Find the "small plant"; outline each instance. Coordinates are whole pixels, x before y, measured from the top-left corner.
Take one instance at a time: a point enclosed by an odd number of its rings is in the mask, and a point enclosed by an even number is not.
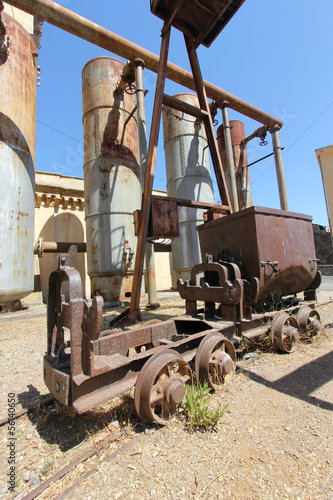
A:
[[[187,386],[185,396],[182,402],[182,407],[188,418],[190,427],[196,430],[207,430],[217,428],[218,430],[221,419],[225,413],[230,413],[227,409],[229,404],[226,404],[223,408],[220,406],[214,409],[210,407],[210,390],[206,381],[202,385],[200,383],[193,387]]]
[[[55,463],[54,457],[50,458],[46,458],[44,461],[44,463],[41,472],[42,476],[46,476],[50,473],[51,473],[54,467]]]

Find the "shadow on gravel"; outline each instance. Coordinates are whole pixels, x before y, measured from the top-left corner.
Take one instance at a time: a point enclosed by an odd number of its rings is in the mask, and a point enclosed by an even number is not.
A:
[[[46,397],[40,395],[35,387],[30,384],[28,392],[19,394],[18,398],[24,408],[31,408],[31,397],[28,406],[26,403],[28,394],[33,395],[34,408],[28,412],[28,417],[41,438],[50,445],[56,444],[61,451],[65,452],[77,446],[100,431],[106,429],[111,432],[115,432],[129,424],[136,425],[139,421],[135,411],[133,398],[126,394],[122,397],[116,398],[112,402],[80,415],[76,413],[72,407],[66,407],[55,401],[48,402],[44,405],[43,403]]]
[[[333,350],[325,355],[313,361],[302,366],[296,370],[277,380],[272,382],[248,370],[245,371],[249,378],[257,382],[280,392],[307,402],[311,404],[327,410],[333,411],[333,404],[327,401],[323,401],[315,396],[311,396],[311,393],[326,383],[333,379]]]

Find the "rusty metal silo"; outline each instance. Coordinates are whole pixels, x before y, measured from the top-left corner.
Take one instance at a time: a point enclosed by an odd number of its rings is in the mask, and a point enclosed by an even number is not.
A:
[[[84,174],[88,270],[91,281],[92,295],[102,295],[105,301],[122,300],[130,296],[136,248],[136,238],[134,234],[133,212],[141,207],[141,190],[136,119],[133,110],[135,106],[134,96],[126,92],[123,85],[119,85],[124,66],[123,62],[110,57],[99,57],[88,61],[82,72],[84,144]]]
[[[36,112],[37,58],[36,47],[32,38],[26,30],[6,13],[2,12],[1,15],[10,44],[7,54],[2,53],[0,64],[0,86],[1,92],[0,103],[0,228],[0,303],[15,301],[24,297],[34,290],[34,265],[33,261],[34,237],[34,207],[35,191],[34,173],[36,130]]]
[[[167,179],[167,192],[169,196],[183,199],[214,203],[213,187],[210,175],[208,145],[204,126],[193,117],[182,112],[164,106],[163,113],[163,126],[165,155]],[[178,207],[179,229],[179,237],[172,240],[172,249],[173,265],[177,278],[190,279],[190,269],[201,261],[200,249],[196,225],[203,223],[203,210],[194,208]],[[198,99],[196,95],[191,93],[183,93],[173,96],[198,108]]]
[[[230,131],[233,151],[235,170],[238,200],[239,210],[252,206],[252,196],[250,184],[250,181],[247,157],[247,149],[245,144],[242,144],[243,139],[245,138],[244,125],[240,120],[230,120]],[[229,192],[231,192],[230,174],[227,165],[227,161],[223,125],[221,125],[217,130],[218,146]]]

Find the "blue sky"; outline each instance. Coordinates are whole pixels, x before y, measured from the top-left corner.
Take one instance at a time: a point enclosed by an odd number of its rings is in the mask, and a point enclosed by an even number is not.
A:
[[[333,44],[333,0],[247,0],[209,48],[199,47],[198,54],[202,72],[205,79],[283,120],[284,126],[281,131],[281,144],[285,149],[283,154],[290,210],[312,215],[315,223],[328,225],[321,175],[314,150],[333,144],[333,99],[332,92],[333,68],[331,55]],[[46,23],[43,28],[42,47],[39,53],[39,64],[41,68],[41,84],[38,88],[37,101],[37,137],[36,170],[54,172],[83,177],[83,147],[81,73],[83,67],[90,58],[102,55],[114,55]],[[150,13],[149,0],[128,0],[124,3],[117,0],[64,0],[57,2],[68,8],[153,52],[159,53],[162,21]],[[274,162],[270,158],[250,167],[250,174],[254,205],[280,208]],[[169,60],[180,66],[190,69],[182,34],[172,29]],[[161,130],[154,185],[156,189],[166,190],[166,180],[163,145],[163,136]],[[147,120],[149,125],[154,95],[156,75],[145,70],[144,82],[148,93],[146,99]],[[258,145],[259,141],[252,141],[248,148],[249,163],[272,152],[271,140],[264,148]],[[230,119],[244,120],[246,135],[250,134],[260,125],[230,110]],[[165,92],[172,95],[185,89],[168,80]],[[223,117],[217,116],[220,125]],[[220,198],[215,190],[217,202]]]

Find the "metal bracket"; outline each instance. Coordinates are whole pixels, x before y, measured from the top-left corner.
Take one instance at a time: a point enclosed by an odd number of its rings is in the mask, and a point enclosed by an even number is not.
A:
[[[268,260],[266,261],[261,261],[261,266],[263,267],[267,266],[272,268],[274,273],[276,273],[280,270],[278,269],[276,269],[280,263],[277,261],[272,262]]]

